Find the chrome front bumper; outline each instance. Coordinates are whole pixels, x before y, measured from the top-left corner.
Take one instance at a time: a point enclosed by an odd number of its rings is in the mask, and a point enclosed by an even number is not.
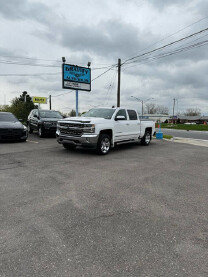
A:
[[[96,147],[99,135],[93,134],[87,134],[80,136],[82,137],[74,136],[61,135],[59,131],[56,131],[56,135],[57,141],[59,144],[64,144],[62,143],[69,144],[70,144],[78,146],[92,147]]]

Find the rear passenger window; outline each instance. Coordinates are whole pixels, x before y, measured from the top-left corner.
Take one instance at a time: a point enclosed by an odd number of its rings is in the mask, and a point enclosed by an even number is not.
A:
[[[137,120],[138,118],[137,117],[137,113],[133,110],[127,110],[129,117],[130,120]]]

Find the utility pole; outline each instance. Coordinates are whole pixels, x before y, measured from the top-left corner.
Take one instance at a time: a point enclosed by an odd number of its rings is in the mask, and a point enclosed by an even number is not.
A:
[[[141,101],[142,105],[142,117],[143,119],[143,114],[144,114],[143,110],[143,106],[144,102],[143,100]]]
[[[155,99],[153,98],[149,98],[145,100],[137,98],[138,97],[130,96],[135,99],[139,102],[141,102],[142,106],[142,118],[144,114],[144,103],[152,99]]]
[[[119,57],[118,62],[118,79],[117,94],[117,107],[120,107],[120,82],[121,68],[121,60]]]
[[[49,107],[51,111],[51,95],[49,95]]]
[[[175,104],[176,99],[174,97],[173,102],[173,124],[174,122],[174,116]]]

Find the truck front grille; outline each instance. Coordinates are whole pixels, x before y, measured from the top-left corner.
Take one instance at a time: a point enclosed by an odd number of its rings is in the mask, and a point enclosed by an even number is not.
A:
[[[83,129],[84,125],[83,124],[71,123],[60,123],[60,128],[59,126],[60,132],[60,134],[63,135],[68,135],[72,136],[81,137],[81,136],[83,133]]]

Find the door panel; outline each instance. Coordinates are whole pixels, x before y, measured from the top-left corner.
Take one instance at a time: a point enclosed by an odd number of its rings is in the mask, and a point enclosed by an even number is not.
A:
[[[114,138],[115,142],[120,141],[129,140],[130,129],[130,125],[128,119],[127,121],[127,117],[126,110],[124,109],[120,109],[117,113],[115,117],[119,115],[120,116],[125,116],[125,120],[115,120],[114,127]]]
[[[137,113],[133,110],[127,110],[129,117],[129,122],[130,137],[133,139],[137,139],[139,137],[140,133],[140,124],[141,124],[137,117]]]

